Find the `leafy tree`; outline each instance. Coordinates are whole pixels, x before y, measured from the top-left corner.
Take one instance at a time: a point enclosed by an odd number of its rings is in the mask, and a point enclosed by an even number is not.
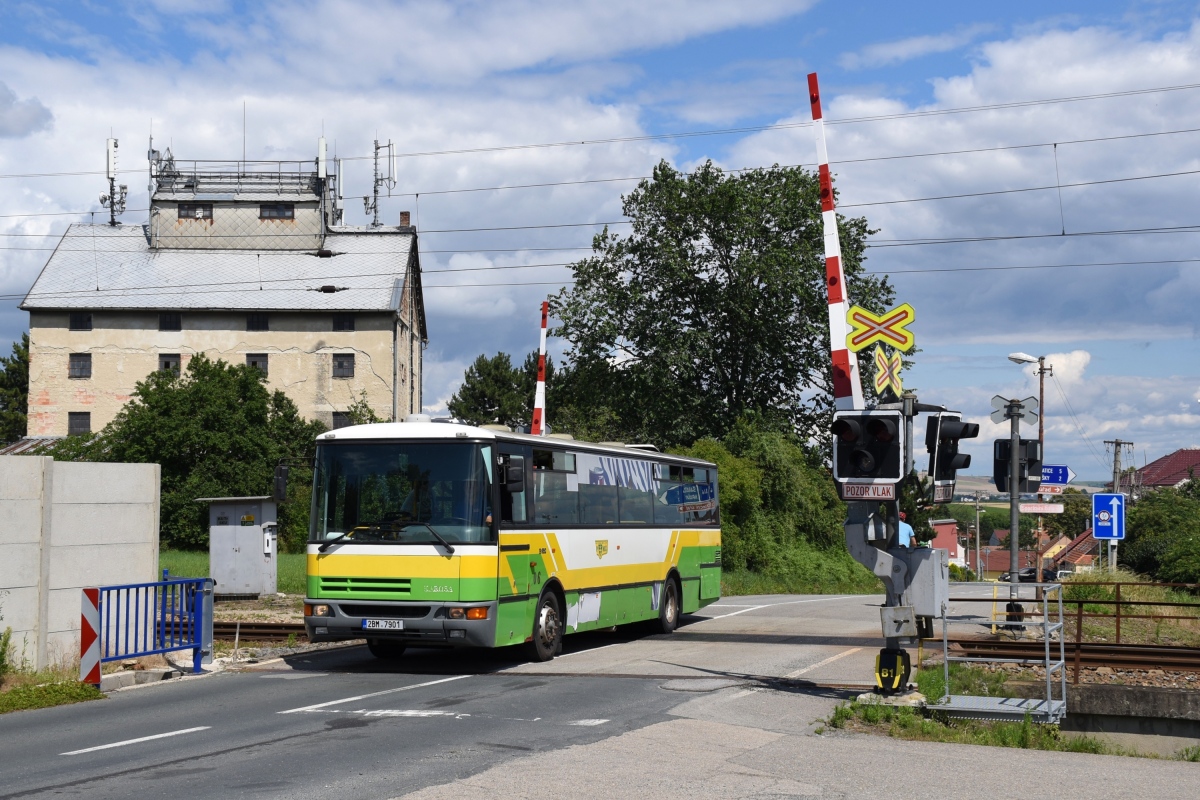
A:
[[[826,282],[818,181],[815,174],[798,167],[775,167],[728,175],[709,162],[686,175],[663,162],[623,200],[623,211],[633,225],[628,237],[604,231],[593,239],[593,255],[573,265],[575,283],[551,301],[561,325],[555,333],[568,339],[573,374],[567,403],[609,412],[630,438],[665,445],[685,444],[703,437],[723,438],[736,420],[751,413],[774,424],[782,423],[806,436],[822,429],[832,409]],[[864,274],[863,263],[868,230],[866,219],[839,219],[843,265],[852,302],[877,311],[890,305],[895,295],[887,279]]]
[[[515,370],[507,353],[500,352],[490,358],[481,354],[465,372],[463,384],[448,403],[449,412],[457,418],[475,425],[490,424],[519,425],[524,417],[524,406],[521,389],[521,375]]]
[[[377,415],[367,400],[367,395],[364,389],[359,398],[348,407],[346,413],[352,425],[359,425],[386,422],[387,420]]]
[[[534,352],[527,355],[521,368],[514,368],[509,354],[501,352],[490,358],[481,354],[464,374],[464,382],[448,404],[449,411],[457,418],[472,424],[502,424],[515,427],[530,425],[537,381],[538,353]],[[546,356],[546,390],[547,412],[553,428],[559,428],[559,422],[549,415],[558,409],[556,389],[556,374],[552,358]]]
[[[233,366],[198,355],[190,361],[184,374],[159,370],[137,384],[132,399],[100,433],[66,438],[46,452],[60,460],[148,463],[161,464],[161,542],[179,548],[204,548],[207,544],[206,508],[195,501],[198,497],[260,495],[269,492],[275,466],[283,461],[292,465],[287,499],[279,506],[279,535],[287,549],[299,549],[307,535],[312,461],[316,436],[327,429],[321,423],[303,420],[292,401],[280,391],[268,392],[262,372],[246,365]]]
[[[1119,560],[1134,571],[1166,580],[1187,582],[1200,580],[1200,552],[1200,497],[1193,496],[1194,490],[1190,485],[1180,488],[1164,488],[1149,492],[1135,503],[1129,506],[1127,512],[1127,539],[1122,545]]]
[[[1072,539],[1091,527],[1092,517],[1091,495],[1077,489],[1069,488],[1059,497],[1064,507],[1063,513],[1048,515],[1043,518],[1043,523],[1047,531],[1054,536],[1065,534]]]
[[[29,335],[26,331],[22,336],[21,341],[12,343],[12,354],[8,357],[0,357],[0,443],[14,442],[27,434],[27,420],[29,373]]]

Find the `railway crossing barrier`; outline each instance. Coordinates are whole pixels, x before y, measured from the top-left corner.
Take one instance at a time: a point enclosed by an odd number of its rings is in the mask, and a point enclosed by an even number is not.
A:
[[[105,662],[192,649],[193,673],[202,672],[202,663],[212,655],[212,601],[213,583],[210,578],[171,579],[166,569],[162,581],[88,588],[81,590],[80,681],[100,686],[101,666]]]

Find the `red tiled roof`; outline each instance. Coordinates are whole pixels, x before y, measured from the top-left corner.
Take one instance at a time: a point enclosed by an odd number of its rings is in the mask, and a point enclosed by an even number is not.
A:
[[[1085,564],[1090,564],[1098,546],[1090,528],[1078,536],[1059,554],[1055,560],[1058,565],[1069,563],[1074,565]]]
[[[1007,548],[1000,548],[984,547],[982,561],[985,572],[1005,572],[1010,569],[1011,561],[1011,551]],[[1020,568],[1036,566],[1038,561],[1037,555],[1027,550],[1021,550],[1018,555],[1018,564]],[[966,554],[968,567],[977,572],[975,553],[973,549]]]
[[[1200,475],[1200,446],[1178,450],[1155,461],[1136,471],[1136,482],[1145,487],[1170,487],[1189,479],[1189,469]],[[1125,486],[1125,478],[1121,484]]]

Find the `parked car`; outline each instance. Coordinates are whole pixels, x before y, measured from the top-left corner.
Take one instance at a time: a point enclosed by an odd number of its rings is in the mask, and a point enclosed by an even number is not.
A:
[[[1018,576],[1019,583],[1038,583],[1037,569],[1033,566],[1019,569]],[[998,579],[1000,583],[1010,583],[1010,572],[1005,572],[1000,575]]]

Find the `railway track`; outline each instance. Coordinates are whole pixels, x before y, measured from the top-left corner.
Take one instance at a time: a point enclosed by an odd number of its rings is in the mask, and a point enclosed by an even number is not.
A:
[[[1067,666],[1097,667],[1102,666],[1125,669],[1153,669],[1200,672],[1200,648],[1151,645],[1067,642],[1064,649]],[[976,657],[1018,658],[1043,659],[1045,651],[1044,643],[1035,641],[983,640],[979,639],[951,639],[949,645],[959,647],[965,656]],[[1051,658],[1057,660],[1058,644],[1054,641],[1051,645]]]
[[[214,639],[222,641],[234,641],[235,636],[242,642],[271,642],[286,641],[291,637],[300,642],[308,642],[305,627],[302,623],[281,623],[246,621],[214,621],[213,626]]]

